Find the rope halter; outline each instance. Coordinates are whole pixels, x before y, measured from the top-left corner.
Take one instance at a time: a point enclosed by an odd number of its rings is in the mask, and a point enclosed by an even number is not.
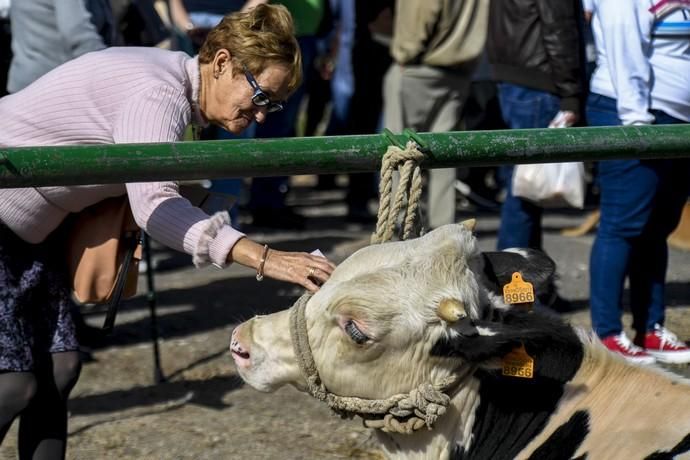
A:
[[[426,426],[429,430],[438,418],[445,413],[450,403],[450,398],[446,393],[457,385],[463,377],[455,372],[437,384],[423,383],[406,394],[397,394],[385,399],[369,399],[341,396],[331,393],[322,382],[310,348],[306,320],[306,306],[311,294],[305,294],[297,300],[290,310],[290,331],[294,352],[302,374],[306,380],[308,394],[322,401],[343,418],[351,418],[356,415],[361,417],[365,426],[387,432],[409,434]],[[389,146],[382,160],[380,185],[379,189],[380,199],[376,230],[371,239],[372,244],[391,240],[399,213],[406,199],[407,204],[404,210],[402,240],[413,237],[422,189],[420,163],[425,159],[418,143],[410,140],[403,149],[394,145]],[[397,169],[400,173],[400,182],[394,198],[392,193],[393,173]],[[464,375],[469,375],[472,371],[467,371]]]
[[[305,294],[297,300],[290,310],[290,332],[294,351],[302,374],[306,380],[308,393],[315,398],[324,402],[336,413],[345,418],[351,418],[355,415],[362,417],[365,426],[380,429],[386,432],[409,434],[425,426],[430,429],[439,416],[444,415],[451,399],[446,393],[461,379],[458,375],[452,374],[438,384],[424,383],[406,394],[398,394],[385,399],[366,399],[355,397],[339,396],[329,392],[321,380],[310,348],[306,320],[306,306],[311,294]]]

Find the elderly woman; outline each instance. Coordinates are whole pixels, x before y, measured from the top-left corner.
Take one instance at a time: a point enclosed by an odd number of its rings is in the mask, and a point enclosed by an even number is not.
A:
[[[334,267],[327,259],[309,254],[271,250],[233,229],[225,212],[210,217],[180,196],[176,182],[157,182],[46,188],[0,189],[0,442],[16,415],[21,414],[19,450],[22,458],[63,458],[65,453],[67,396],[78,378],[80,365],[72,321],[69,315],[69,294],[62,261],[54,255],[54,231],[70,212],[76,212],[109,197],[127,194],[137,223],[156,240],[193,256],[195,265],[213,264],[221,267],[233,262],[258,270],[257,274],[301,285],[314,292],[330,275]],[[261,5],[248,12],[229,15],[210,33],[197,58],[190,58],[183,53],[150,48],[113,48],[87,54],[55,69],[25,89],[0,100],[0,146],[168,142],[180,141],[188,124],[198,128],[213,123],[238,134],[254,121],[261,123],[273,112],[281,110],[288,95],[299,85],[301,60],[291,18],[285,7]]]

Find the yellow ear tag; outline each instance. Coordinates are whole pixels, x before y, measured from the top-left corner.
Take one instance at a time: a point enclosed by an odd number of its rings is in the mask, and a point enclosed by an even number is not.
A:
[[[512,276],[512,281],[503,287],[504,302],[507,304],[518,304],[534,302],[535,300],[533,285],[529,282],[523,281],[521,274],[518,272],[514,272]]]
[[[503,357],[502,364],[502,374],[505,376],[509,376],[521,378],[533,378],[534,366],[534,359],[527,353],[523,343],[520,346]]]

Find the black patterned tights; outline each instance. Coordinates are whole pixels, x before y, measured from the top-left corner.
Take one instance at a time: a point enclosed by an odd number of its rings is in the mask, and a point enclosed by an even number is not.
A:
[[[20,417],[19,432],[19,460],[55,460],[64,459],[67,434],[67,401],[70,392],[76,383],[80,372],[81,364],[78,350],[47,355],[42,361],[36,363],[35,373],[25,372],[0,372],[0,445],[13,421],[18,416]]]

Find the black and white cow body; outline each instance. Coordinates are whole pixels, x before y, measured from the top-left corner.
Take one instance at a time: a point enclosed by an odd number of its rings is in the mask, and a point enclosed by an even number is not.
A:
[[[412,391],[428,383],[440,388],[441,382],[455,382],[445,389],[447,404],[433,423],[408,433],[377,429],[376,434],[387,457],[399,459],[635,459],[690,458],[690,384],[658,369],[632,365],[611,354],[593,336],[577,330],[552,314],[508,306],[502,301],[502,289],[517,271],[538,290],[548,284],[554,270],[553,262],[539,252],[480,253],[469,223],[439,228],[419,239],[368,247],[357,252],[338,267],[329,281],[307,302],[304,311],[307,336],[319,380],[330,395],[376,401]],[[305,391],[310,388],[291,340],[291,312],[286,311],[244,322],[233,333],[232,351],[239,373],[247,383],[260,390],[269,392],[286,383]],[[504,358],[522,346],[533,361],[531,378],[503,374]]]

